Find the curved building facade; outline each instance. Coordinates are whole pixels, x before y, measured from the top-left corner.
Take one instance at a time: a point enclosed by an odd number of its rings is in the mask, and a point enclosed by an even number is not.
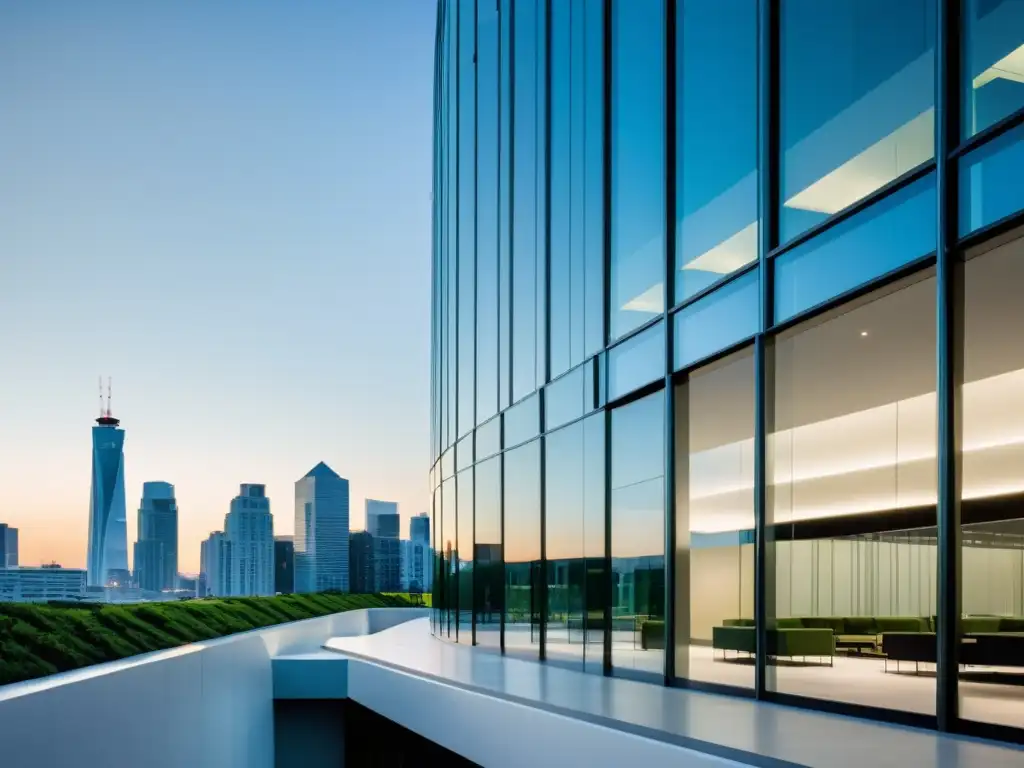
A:
[[[1024,185],[1024,3],[1001,0],[440,0],[435,79],[430,491],[435,569],[432,632],[446,640],[593,672],[1017,740],[1024,715],[1024,451],[1024,301]]]
[[[87,560],[88,585],[92,587],[127,586],[131,581],[131,574],[128,568],[127,547],[126,506],[124,482],[124,430],[119,427],[119,420],[111,416],[109,409],[97,419],[97,425],[92,428],[92,470]]]

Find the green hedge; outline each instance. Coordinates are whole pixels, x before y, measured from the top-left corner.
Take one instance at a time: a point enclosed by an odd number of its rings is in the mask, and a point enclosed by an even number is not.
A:
[[[0,685],[21,681],[139,654],[286,622],[370,607],[405,607],[413,605],[407,596],[392,594],[349,594],[328,593],[242,598],[212,598],[183,601],[121,605],[96,603],[62,603],[40,604],[0,603]]]

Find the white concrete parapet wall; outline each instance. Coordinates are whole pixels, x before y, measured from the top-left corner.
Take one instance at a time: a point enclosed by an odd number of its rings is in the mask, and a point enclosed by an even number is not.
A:
[[[425,608],[384,608],[353,611],[279,625],[0,687],[0,767],[9,768],[115,768],[140,765],[149,768],[272,768],[274,763],[273,690],[272,659],[277,655],[316,652],[329,637],[364,635],[428,614]]]

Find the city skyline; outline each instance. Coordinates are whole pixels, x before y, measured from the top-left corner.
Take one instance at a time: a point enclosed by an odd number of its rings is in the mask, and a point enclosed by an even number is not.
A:
[[[144,480],[174,482],[180,514],[180,569],[196,573],[200,541],[221,526],[240,482],[262,482],[280,507],[275,534],[293,534],[290,504],[295,478],[322,459],[351,479],[352,527],[362,527],[362,498],[382,495],[415,512],[428,508],[422,465],[428,450],[428,394],[406,382],[428,376],[430,197],[431,82],[436,7],[414,0],[387,4],[309,3],[297,8],[256,0],[240,15],[233,3],[215,0],[191,8],[56,2],[5,7],[0,33],[0,64],[7,73],[0,106],[9,117],[0,140],[0,246],[5,254],[0,299],[5,371],[0,397],[10,405],[0,439],[0,519],[20,531],[21,562],[86,566],[90,470],[87,457],[97,373],[114,378],[113,409],[127,430],[124,476],[127,499],[138,500]],[[135,514],[127,514],[127,542],[137,541]]]

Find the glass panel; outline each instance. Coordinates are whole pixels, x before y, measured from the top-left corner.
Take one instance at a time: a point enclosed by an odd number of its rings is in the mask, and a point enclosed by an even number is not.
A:
[[[608,391],[609,399],[615,399],[664,376],[665,356],[665,343],[664,322],[659,323],[608,351],[609,370]]]
[[[485,458],[499,452],[501,448],[500,437],[500,417],[495,417],[478,428],[476,434],[476,454],[478,458]]]
[[[549,282],[551,313],[550,334],[550,362],[553,377],[571,368],[573,324],[583,319],[573,313],[572,226],[572,189],[571,168],[576,148],[571,123],[572,100],[571,71],[571,4],[563,2],[551,5],[551,40],[550,63],[551,101],[550,128],[550,273]]]
[[[455,450],[454,447],[448,449],[442,454],[441,461],[441,466],[442,478],[446,479],[450,477],[454,474],[454,458]]]
[[[756,260],[758,247],[757,226],[757,124],[758,53],[757,0],[737,0],[727,3],[716,0],[676,0],[676,74],[677,204],[675,301],[681,301],[702,290],[724,276]],[[714,61],[714,76],[708,76],[709,63]]]
[[[783,0],[781,14],[781,69],[782,209],[779,217],[782,243],[865,197],[934,156],[934,80],[935,2],[916,0]]]
[[[457,554],[456,541],[457,514],[456,501],[456,478],[448,478],[442,485],[442,525],[441,548],[439,555],[441,559],[442,626],[441,633],[444,637],[456,638],[455,613],[457,607],[456,580],[456,558]]]
[[[499,66],[500,70],[499,91],[499,169],[498,268],[499,396],[499,411],[505,408],[510,404],[511,356],[511,140],[510,116],[512,112],[511,97],[512,68],[511,63],[511,3],[502,3],[499,9]]]
[[[465,435],[476,426],[475,413],[475,332],[476,320],[475,297],[476,284],[475,271],[476,249],[475,212],[475,89],[475,39],[476,35],[475,0],[459,0],[459,53],[458,108],[459,112],[458,233],[458,436]]]
[[[1024,106],[1024,3],[1019,0],[964,0],[964,95],[962,129],[965,139],[998,122]]]
[[[611,442],[612,651],[612,666],[662,674],[664,670],[665,542],[664,477],[664,392],[659,392],[611,412]]]
[[[542,581],[541,561],[540,468],[540,441],[534,441],[504,454],[505,565],[505,653],[536,658],[539,654],[541,610],[540,604]]]
[[[883,275],[935,250],[937,204],[934,173],[830,229],[826,233],[799,246],[775,259],[775,321],[780,322],[872,279]]]
[[[611,337],[618,338],[664,311],[665,168],[664,113],[665,36],[663,0],[632,0],[613,4],[612,41],[612,193],[610,309]]]
[[[1020,182],[1024,171],[1024,126],[1013,130],[973,151],[960,160],[960,212],[959,233],[964,236],[984,226],[991,224],[1024,208],[1024,185]]]
[[[477,71],[476,218],[477,291],[476,364],[477,389],[476,417],[479,424],[498,411],[498,310],[498,135],[498,12],[495,4],[477,3],[477,45],[478,53]]]
[[[596,652],[602,652],[603,637],[599,632],[590,637],[584,620],[586,563],[583,552],[584,544],[583,520],[584,490],[583,423],[577,423],[546,436],[545,534],[547,567],[546,659],[577,663],[581,668],[587,643],[596,641]]]
[[[960,676],[960,715],[967,719],[1020,728],[1024,725],[1024,689],[1020,685],[1024,662],[1024,515],[1021,503],[1024,496],[1021,468],[1024,457],[1024,347],[1019,342],[1019,329],[1024,326],[1024,306],[1020,299],[1020,288],[1024,283],[1024,243],[1018,231],[993,248],[968,260],[964,268],[965,331],[964,384],[962,391],[962,521],[961,586],[963,611]]]
[[[604,323],[605,279],[604,236],[604,0],[590,0],[573,5],[575,21],[577,11],[582,11],[583,41],[582,89],[585,101],[583,112],[584,153],[582,174],[583,194],[582,213],[584,220],[583,244],[584,252],[584,355],[593,355],[604,348],[606,336]]]
[[[432,498],[431,546],[432,553],[431,600],[431,610],[432,634],[441,635],[441,628],[442,622],[441,615],[445,597],[442,578],[443,568],[441,557],[441,549],[439,545],[441,525],[441,490],[440,486],[433,491]]]
[[[473,530],[474,508],[473,470],[469,469],[457,475],[457,532],[455,562],[457,569],[457,638],[459,643],[472,645],[473,583],[473,548],[474,534]]]
[[[675,439],[676,524],[675,669],[676,677],[753,688],[754,606],[754,357],[750,348],[692,372],[685,381],[676,386]],[[740,645],[742,649],[723,649],[728,644]]]
[[[713,354],[757,333],[759,326],[759,272],[755,269],[683,309],[675,315],[674,352],[674,368],[677,370]]]
[[[512,241],[513,245],[512,292],[512,340],[513,367],[512,400],[516,400],[536,389],[538,378],[538,331],[544,327],[538,324],[539,305],[537,299],[542,277],[544,226],[543,200],[544,132],[543,106],[544,14],[538,0],[522,0],[516,3],[513,16],[514,34],[514,63],[513,116],[514,124]]]
[[[509,448],[537,436],[540,430],[539,394],[534,394],[506,411],[504,415],[505,427],[505,446]]]
[[[577,663],[587,670],[599,673],[603,670],[604,618],[607,591],[604,543],[604,417],[600,414],[546,436],[546,544],[548,591],[548,609],[546,639],[546,658]]]
[[[545,394],[546,399],[545,410],[545,429],[550,430],[581,417],[585,411],[584,401],[585,391],[585,384],[584,367],[580,366],[547,386]]]
[[[456,471],[460,471],[472,465],[474,461],[473,438],[472,434],[461,439],[456,447]]]
[[[936,501],[935,278],[920,274],[779,335],[774,346],[774,429],[770,431],[769,457],[772,468],[767,538],[770,562],[769,648],[773,650],[768,685],[772,690],[822,699],[935,714],[934,635],[936,552],[933,534]],[[733,631],[722,650],[735,652],[742,641]]]
[[[447,432],[446,447],[454,444],[458,438],[456,418],[457,414],[458,349],[459,331],[457,324],[458,312],[458,186],[458,90],[457,86],[458,66],[458,21],[457,6],[450,4],[448,12],[449,28],[446,35],[447,51],[447,146],[446,195],[447,217],[447,257],[445,273],[446,277],[447,313],[446,348],[447,370],[446,374],[447,388],[446,427]]]
[[[476,638],[479,645],[500,649],[501,616],[504,604],[501,521],[501,493],[499,469],[500,457],[495,457],[476,465],[476,476],[474,569],[475,573],[475,595],[473,603],[476,617]]]

